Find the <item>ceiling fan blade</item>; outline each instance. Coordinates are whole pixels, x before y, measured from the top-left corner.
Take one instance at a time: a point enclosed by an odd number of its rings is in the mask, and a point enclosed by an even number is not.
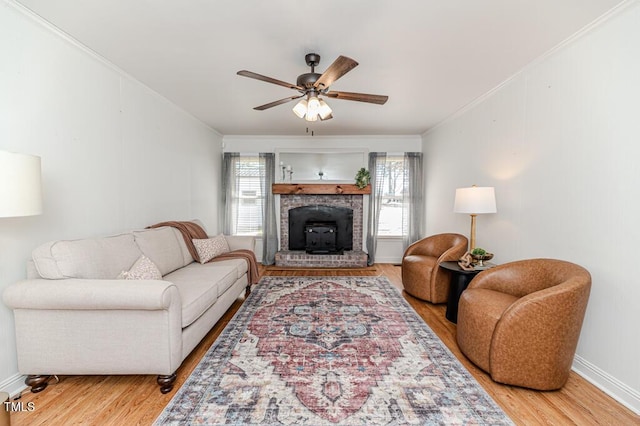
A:
[[[282,86],[296,90],[304,90],[302,87],[289,83],[269,77],[249,71],[245,70],[237,71],[237,75],[243,76],[259,80],[278,85]]]
[[[338,99],[372,103],[382,105],[386,103],[388,99],[388,96],[380,95],[369,94],[348,92],[336,91],[332,91],[325,93],[325,96]]]
[[[305,95],[300,95],[298,96],[294,96],[285,98],[266,104],[252,108],[255,110],[265,110],[291,101],[300,98]]]
[[[321,90],[330,87],[333,83],[359,64],[357,62],[350,58],[343,56],[339,56],[325,71],[318,79],[313,86]]]

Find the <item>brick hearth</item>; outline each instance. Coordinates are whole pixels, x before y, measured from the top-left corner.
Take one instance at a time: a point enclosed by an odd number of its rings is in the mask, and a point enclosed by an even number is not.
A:
[[[367,267],[367,254],[361,250],[357,251],[345,251],[342,255],[334,254],[329,255],[321,254],[308,254],[304,251],[279,251],[276,255],[276,265],[290,267],[321,267],[338,268],[363,267]]]

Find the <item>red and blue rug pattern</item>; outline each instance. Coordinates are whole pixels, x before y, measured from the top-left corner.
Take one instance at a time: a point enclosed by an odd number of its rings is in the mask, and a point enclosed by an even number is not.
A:
[[[429,424],[494,425],[512,424],[510,420],[402,297],[397,289],[383,277],[264,277],[157,420],[155,424],[252,425],[423,425]]]

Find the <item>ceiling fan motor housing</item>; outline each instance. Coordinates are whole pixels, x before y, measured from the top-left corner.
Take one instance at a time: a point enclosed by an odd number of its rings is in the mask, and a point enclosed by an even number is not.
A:
[[[308,73],[302,74],[298,76],[296,84],[301,87],[303,87],[306,89],[312,89],[315,83],[321,75],[322,74],[312,72]]]
[[[315,83],[322,74],[315,73],[315,68],[320,62],[320,55],[315,53],[310,53],[305,55],[305,60],[307,65],[311,67],[311,72],[309,73],[302,74],[298,76],[296,84],[301,87],[307,89],[311,89]]]
[[[305,60],[307,65],[313,68],[319,64],[320,62],[320,55],[315,53],[310,53],[305,55]]]

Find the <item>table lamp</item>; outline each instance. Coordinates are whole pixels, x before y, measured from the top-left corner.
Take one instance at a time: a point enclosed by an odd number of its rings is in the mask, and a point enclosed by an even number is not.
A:
[[[0,217],[16,217],[38,215],[42,213],[41,167],[40,157],[29,155],[0,151]]]
[[[476,215],[480,214],[497,213],[494,187],[479,187],[475,186],[465,188],[460,188],[456,189],[454,205],[454,212],[470,214],[471,218],[471,229],[469,250],[475,249]]]

